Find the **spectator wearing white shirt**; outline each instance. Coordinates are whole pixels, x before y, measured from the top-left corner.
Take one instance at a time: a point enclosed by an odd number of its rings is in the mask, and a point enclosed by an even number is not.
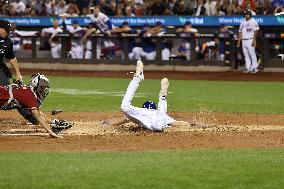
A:
[[[21,15],[25,10],[26,9],[26,5],[21,1],[20,0],[16,0],[16,1],[12,3],[12,5],[16,10],[17,14]]]
[[[58,15],[58,11],[59,11],[57,3],[54,1],[53,3],[52,1],[49,7],[47,7],[47,11],[48,15],[53,16],[54,16]]]
[[[216,1],[210,0],[208,0],[204,5],[204,6],[206,10],[206,15],[208,16],[212,16],[216,14]]]
[[[45,3],[40,0],[36,0],[32,2],[31,5],[35,10],[37,15],[41,15],[43,11],[43,4]]]
[[[206,15],[206,8],[204,6],[204,0],[198,0],[197,2],[197,6],[194,10],[194,15],[197,16]]]
[[[216,7],[216,12],[214,16],[222,16],[226,14],[223,12],[220,4],[217,4]]]
[[[128,6],[125,8],[126,16],[130,17],[134,17],[136,15],[134,15],[130,6]]]
[[[53,27],[45,28],[42,30],[41,35],[43,37],[45,37],[49,35],[55,33],[53,32],[57,32],[59,33],[64,31],[59,27],[59,21],[57,20],[53,20]]]
[[[61,0],[59,3],[58,10],[58,15],[61,15],[67,13],[68,7],[66,4],[65,0]]]

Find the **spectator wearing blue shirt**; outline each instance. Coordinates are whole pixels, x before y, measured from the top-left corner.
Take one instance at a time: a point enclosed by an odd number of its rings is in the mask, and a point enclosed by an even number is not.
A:
[[[132,59],[140,60],[143,58],[145,58],[147,60],[155,60],[156,56],[156,47],[155,43],[153,43],[151,38],[150,38],[152,35],[152,30],[150,26],[146,24],[143,29],[144,30],[140,31],[140,34],[142,37],[140,44],[139,43],[134,47],[132,51],[129,55],[129,59],[134,60]]]

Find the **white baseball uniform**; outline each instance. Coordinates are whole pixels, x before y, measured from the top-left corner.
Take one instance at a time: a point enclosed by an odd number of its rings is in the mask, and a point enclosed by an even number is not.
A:
[[[73,38],[72,37],[71,43],[72,47],[71,48],[71,54],[72,59],[83,59],[84,54],[84,50],[83,45],[81,41],[81,39]],[[72,34],[74,34],[81,31],[83,29],[79,26],[75,28],[73,26],[69,25],[67,25],[66,29]]]
[[[92,57],[92,41],[90,40],[89,39],[86,43],[85,47],[85,51],[84,58],[87,59],[92,59],[93,55]]]
[[[246,20],[242,21],[240,26],[239,31],[240,32],[242,33],[242,49],[245,57],[246,69],[247,71],[251,71],[255,70],[258,67],[256,54],[255,49],[252,45],[253,40],[255,31],[259,30],[259,27],[256,21],[252,18],[248,19],[250,20]]]
[[[161,131],[175,121],[174,119],[167,115],[167,101],[165,97],[161,96],[159,97],[158,108],[157,110],[151,109],[142,108],[134,107],[131,103],[131,102],[136,91],[141,81],[139,78],[134,76],[128,87],[124,97],[122,101],[121,108],[124,113],[128,119],[137,124],[141,127],[155,131]]]
[[[60,58],[61,56],[61,44],[59,43],[52,43],[51,46],[51,54],[52,58]],[[55,32],[58,33],[62,33],[63,31],[60,27],[54,28],[55,27],[50,27],[48,28],[44,28],[42,31],[42,33],[47,34],[53,35]]]
[[[93,16],[95,15],[90,15],[91,22],[95,24],[99,30],[98,33],[105,33],[110,32],[108,28],[107,22],[109,21],[109,17],[104,14],[100,12],[99,13],[97,17]],[[109,48],[114,47],[114,43],[109,39],[104,39],[103,41],[98,38],[97,41],[97,59],[100,59],[102,45],[102,43],[105,48]]]
[[[62,33],[63,31],[60,27],[54,28],[55,27],[51,27],[47,28],[44,28],[42,31],[42,33],[52,34],[56,32],[58,33]]]
[[[154,51],[149,52],[145,52],[142,47],[134,47],[131,53],[129,53],[129,59],[132,60],[141,60],[142,58],[142,57],[146,59],[147,60],[155,60],[156,56],[156,52]]]
[[[156,52],[155,51],[149,52],[145,52],[142,47],[134,47],[131,53],[129,53],[129,59],[132,60],[141,60],[143,56],[146,60],[155,60],[156,56]],[[170,54],[170,50],[168,48],[164,48],[161,52],[162,56],[162,60],[169,60]]]
[[[59,43],[53,43],[55,42],[51,43],[51,52],[52,58],[61,58],[61,51],[62,45]]]

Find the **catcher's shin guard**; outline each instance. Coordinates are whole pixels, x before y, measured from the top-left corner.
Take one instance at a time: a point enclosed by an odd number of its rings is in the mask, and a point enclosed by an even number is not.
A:
[[[22,108],[21,107],[17,108],[18,112],[28,121],[34,125],[37,125],[38,123],[37,119],[35,118],[30,110],[26,108]]]

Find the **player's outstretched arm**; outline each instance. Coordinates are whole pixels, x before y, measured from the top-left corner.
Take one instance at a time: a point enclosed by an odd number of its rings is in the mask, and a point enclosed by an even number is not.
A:
[[[86,34],[83,36],[82,41],[84,44],[86,42],[88,37],[97,30],[94,28],[87,30]]]
[[[38,110],[40,114],[41,117],[49,124],[53,123],[51,122],[53,121],[44,114],[44,113],[39,110]]]
[[[10,61],[9,61],[12,67],[14,68],[16,76],[16,80],[22,83],[23,83],[23,79],[20,73],[18,63],[16,58],[12,58],[14,59],[10,59]]]
[[[50,135],[50,136],[58,138],[64,138],[61,136],[57,135],[53,132],[48,124],[45,120],[41,115],[41,112],[40,111],[36,109],[32,109],[31,111],[36,119],[37,119],[40,124]]]

